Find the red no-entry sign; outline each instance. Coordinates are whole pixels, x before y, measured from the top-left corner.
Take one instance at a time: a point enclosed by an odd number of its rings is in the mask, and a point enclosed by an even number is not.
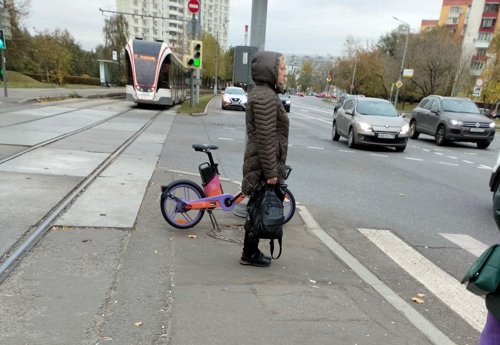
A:
[[[199,11],[200,7],[200,4],[198,0],[189,0],[187,6],[188,6],[188,10],[192,13],[195,14]]]

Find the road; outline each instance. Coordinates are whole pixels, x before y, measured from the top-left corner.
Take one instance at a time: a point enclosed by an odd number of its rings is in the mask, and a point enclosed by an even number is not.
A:
[[[476,343],[485,309],[481,302],[469,298],[459,281],[483,248],[500,240],[499,233],[492,216],[492,196],[488,186],[489,177],[500,147],[498,139],[486,150],[478,150],[474,144],[453,144],[443,147],[436,146],[431,138],[422,134],[418,140],[410,140],[406,151],[399,153],[390,148],[372,148],[348,149],[345,138],[335,143],[331,138],[332,105],[317,98],[292,96],[288,161],[293,170],[287,183],[299,203],[305,206],[321,228],[325,231],[372,273],[405,301],[423,293],[424,305],[411,305],[433,324],[460,345]],[[160,169],[153,181],[149,180],[157,166],[168,171],[196,173],[205,156],[191,149],[192,143],[211,143],[219,146],[219,150],[213,152],[222,176],[234,181],[240,181],[245,138],[244,111],[225,111],[220,108],[220,98],[210,104],[208,116],[175,115],[171,110],[138,109],[123,101],[105,100],[72,100],[47,106],[27,105],[1,113],[0,134],[0,170],[5,181],[0,186],[3,230],[0,234],[0,251],[2,255],[33,231],[29,226],[36,223],[66,195],[82,183],[94,168],[104,167],[104,158],[120,149],[135,132],[139,139],[115,159],[109,169],[102,172],[94,185],[82,190],[82,195],[56,223],[56,230],[70,226],[79,231],[92,230],[96,251],[117,253],[121,243],[127,243],[129,236],[119,229],[135,229],[144,192],[156,187],[157,179],[166,184],[171,176]],[[114,267],[122,265],[114,255],[99,264],[91,256],[82,258],[97,272],[85,271],[82,276],[96,276],[107,284]],[[26,154],[24,160],[2,161],[40,142],[94,124],[88,131],[42,147],[36,156]],[[157,218],[144,224],[165,240]],[[100,303],[99,299],[89,295],[89,308]],[[143,216],[159,212],[144,206]],[[32,172],[43,173],[43,179],[31,179]],[[156,266],[150,261],[151,269],[166,270],[163,264]],[[144,250],[144,244],[136,244],[138,253]],[[102,227],[121,231],[100,232]],[[154,126],[146,127],[151,119],[157,119]],[[65,116],[72,116],[72,121],[64,121]],[[154,292],[167,294],[165,288]],[[95,139],[90,142],[81,140],[90,137]],[[105,197],[110,192],[114,202]],[[86,211],[93,216],[81,217]],[[1,299],[10,294],[4,290]],[[89,243],[87,237],[79,242]],[[117,180],[110,185],[110,177]]]

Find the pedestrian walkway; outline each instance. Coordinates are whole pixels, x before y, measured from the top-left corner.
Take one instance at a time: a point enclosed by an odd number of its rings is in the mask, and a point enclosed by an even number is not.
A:
[[[196,228],[185,230],[169,229],[173,243],[173,262],[172,295],[174,301],[172,315],[172,344],[329,344],[372,344],[399,345],[403,343],[418,344],[454,344],[436,329],[431,330],[434,342],[428,339],[402,312],[397,310],[371,286],[357,275],[328,248],[305,224],[299,213],[284,227],[283,254],[267,268],[241,266],[238,261],[241,254],[244,219],[227,212],[215,212],[222,230],[219,237],[231,240],[217,239],[207,235],[213,229],[207,214]],[[167,171],[168,180],[189,177]],[[237,192],[238,184],[226,184],[225,192]],[[262,251],[269,253],[268,242],[260,245]],[[408,307],[407,316],[416,316],[410,312]],[[234,238],[241,238],[239,242],[234,242]]]

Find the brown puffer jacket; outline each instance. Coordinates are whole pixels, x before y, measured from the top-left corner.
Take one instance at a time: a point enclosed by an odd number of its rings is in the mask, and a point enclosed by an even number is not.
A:
[[[246,112],[246,119],[247,141],[244,157],[242,191],[245,195],[250,195],[259,180],[277,177],[279,182],[284,182],[285,176],[289,129],[289,119],[282,103],[277,94],[283,93],[283,89],[277,84],[278,71],[281,54],[273,52],[259,52],[254,55],[251,68],[252,76],[255,86],[248,96]]]

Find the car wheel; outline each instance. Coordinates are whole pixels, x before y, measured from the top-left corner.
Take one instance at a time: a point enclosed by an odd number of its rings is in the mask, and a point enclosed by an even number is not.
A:
[[[395,146],[395,151],[398,152],[403,152],[406,148],[406,146],[397,146],[396,148]]]
[[[440,125],[437,130],[435,137],[436,144],[439,146],[442,146],[446,144],[445,131],[445,127],[442,125]]]
[[[286,107],[286,112],[289,113],[290,111],[290,107],[288,107],[287,109]]]
[[[491,141],[479,141],[481,142],[477,142],[476,144],[479,149],[486,149],[491,143]]]
[[[348,142],[347,144],[349,148],[355,148],[356,145],[354,136],[354,132],[353,128],[350,128],[348,138]]]
[[[332,128],[332,140],[334,141],[338,141],[340,139],[340,135],[338,134],[336,122],[334,120]]]
[[[413,139],[418,139],[420,133],[417,131],[416,126],[416,120],[412,120],[410,123],[410,138]]]

